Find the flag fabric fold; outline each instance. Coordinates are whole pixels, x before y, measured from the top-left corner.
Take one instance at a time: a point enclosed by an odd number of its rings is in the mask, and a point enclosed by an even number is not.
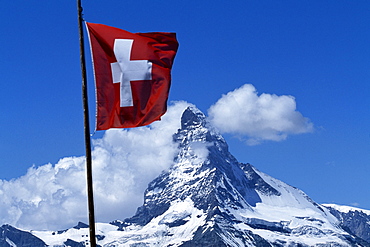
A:
[[[104,130],[112,128],[127,128],[144,126],[160,119],[167,109],[167,102],[171,81],[171,70],[178,47],[175,33],[156,32],[150,33],[131,33],[121,29],[100,24],[90,23],[86,22],[90,43],[92,55],[94,71],[96,91],[97,108],[96,117],[96,130]]]

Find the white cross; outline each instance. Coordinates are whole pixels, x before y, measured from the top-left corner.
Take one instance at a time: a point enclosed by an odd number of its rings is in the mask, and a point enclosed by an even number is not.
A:
[[[113,83],[120,83],[120,107],[133,106],[133,101],[131,87],[130,81],[148,80],[152,79],[151,71],[152,73],[152,63],[147,60],[135,60],[131,61],[130,59],[133,41],[135,41],[131,39],[116,39],[114,43],[114,52],[117,62],[111,64],[111,68],[113,80]]]

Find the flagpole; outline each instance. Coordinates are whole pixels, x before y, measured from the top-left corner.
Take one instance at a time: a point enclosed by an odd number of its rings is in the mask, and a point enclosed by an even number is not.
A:
[[[96,247],[95,221],[94,206],[93,190],[92,173],[92,161],[91,148],[90,129],[89,118],[88,101],[87,88],[86,69],[85,58],[84,45],[83,24],[82,11],[81,0],[77,0],[78,22],[79,33],[80,49],[80,55],[82,78],[82,95],[83,101],[84,123],[84,131],[86,154],[86,163],[87,185],[88,206],[89,216],[89,223],[90,247]]]

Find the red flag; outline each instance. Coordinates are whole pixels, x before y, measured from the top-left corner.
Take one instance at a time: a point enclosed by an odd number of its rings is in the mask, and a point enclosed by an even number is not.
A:
[[[162,33],[158,32],[150,33],[132,33],[116,28],[100,24],[86,23],[88,29],[92,53],[96,87],[97,109],[96,130],[105,130],[111,128],[127,128],[143,126],[147,125],[157,120],[166,112],[168,95],[171,81],[171,70],[174,58],[178,48],[178,44],[175,33]]]

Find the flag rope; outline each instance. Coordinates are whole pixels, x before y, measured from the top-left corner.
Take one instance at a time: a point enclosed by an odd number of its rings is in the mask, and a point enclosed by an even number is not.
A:
[[[95,221],[94,204],[93,192],[92,171],[92,166],[91,143],[90,131],[89,116],[88,99],[87,90],[86,67],[84,46],[83,23],[82,13],[83,9],[81,5],[81,0],[77,0],[78,24],[79,31],[80,53],[81,68],[82,78],[82,95],[83,101],[84,123],[84,131],[86,154],[86,164],[87,186],[89,224],[90,247],[96,247]]]

